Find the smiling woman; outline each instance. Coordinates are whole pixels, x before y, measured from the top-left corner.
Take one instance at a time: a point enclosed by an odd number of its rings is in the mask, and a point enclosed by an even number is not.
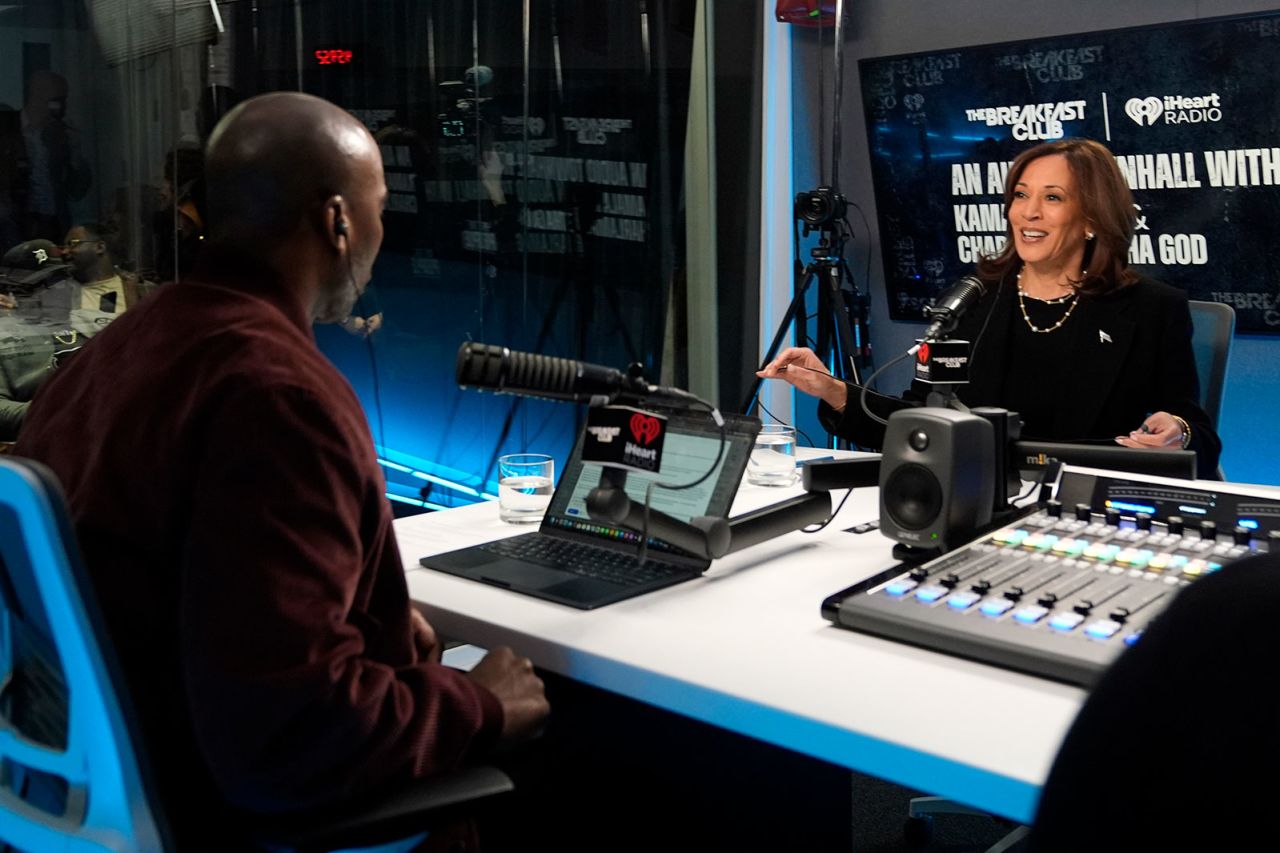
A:
[[[966,405],[1003,407],[1021,414],[1024,438],[1064,442],[1114,443],[1133,448],[1188,448],[1197,452],[1200,476],[1213,476],[1222,445],[1200,405],[1196,369],[1190,343],[1191,321],[1185,292],[1139,275],[1128,267],[1128,248],[1136,220],[1132,196],[1113,155],[1098,141],[1065,139],[1032,147],[1015,159],[1009,171],[1004,192],[1006,236],[998,253],[978,259],[977,274],[987,285],[985,293],[960,321],[953,337],[971,342],[970,384],[958,387],[957,395]],[[760,373],[767,378],[780,378],[821,399],[819,414],[826,429],[863,447],[882,447],[885,418],[895,410],[924,403],[929,387],[918,382],[900,398],[871,393],[866,395],[873,418],[849,395],[858,388],[830,377],[821,361],[807,348],[786,349]],[[811,369],[787,371],[788,364]]]

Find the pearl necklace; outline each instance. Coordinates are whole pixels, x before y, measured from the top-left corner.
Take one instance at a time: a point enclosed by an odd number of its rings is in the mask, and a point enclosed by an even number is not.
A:
[[[1046,334],[1051,333],[1062,327],[1072,314],[1078,304],[1078,292],[1074,291],[1063,296],[1051,299],[1039,299],[1035,297],[1029,297],[1048,305],[1054,305],[1069,303],[1065,312],[1061,318],[1051,326],[1043,328],[1036,326],[1029,316],[1025,300],[1027,296],[1021,285],[1022,272],[1020,269],[1016,276],[1020,311],[1027,326],[1033,333]],[[1087,276],[1087,270],[1082,272],[1082,278]]]

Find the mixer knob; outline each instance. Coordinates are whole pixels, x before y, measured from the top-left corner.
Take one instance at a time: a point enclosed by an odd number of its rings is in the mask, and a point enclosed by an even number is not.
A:
[[[1200,535],[1203,540],[1215,540],[1217,535],[1217,523],[1209,519],[1205,519],[1200,522]]]
[[[1152,525],[1152,517],[1150,513],[1140,512],[1136,516],[1136,526],[1138,530],[1149,531]]]
[[[1046,504],[1045,508],[1048,515],[1053,518],[1060,518],[1062,513],[1062,503],[1056,500],[1049,500]]]
[[[1169,516],[1166,522],[1169,534],[1176,535],[1181,535],[1184,531],[1184,519],[1180,516]]]
[[[1253,532],[1250,528],[1242,526],[1236,526],[1233,530],[1233,539],[1235,544],[1245,546],[1249,546]]]
[[[1119,510],[1114,508],[1107,508],[1105,511],[1105,520],[1107,525],[1114,526],[1119,526],[1121,516]]]
[[[1091,521],[1091,508],[1089,504],[1079,503],[1075,507],[1075,516],[1078,521]]]

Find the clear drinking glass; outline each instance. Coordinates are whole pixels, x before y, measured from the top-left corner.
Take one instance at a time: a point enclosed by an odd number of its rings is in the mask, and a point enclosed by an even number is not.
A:
[[[553,493],[554,471],[554,461],[551,456],[543,454],[524,453],[504,455],[498,458],[499,486],[499,517],[504,521],[514,523],[539,522],[545,513]]]
[[[796,437],[794,427],[780,424],[765,424],[756,438],[747,469],[747,479],[750,484],[769,486],[791,486],[799,480],[796,465]]]

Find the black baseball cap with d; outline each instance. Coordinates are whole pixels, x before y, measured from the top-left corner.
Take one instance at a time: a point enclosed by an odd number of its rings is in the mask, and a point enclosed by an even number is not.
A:
[[[71,269],[70,265],[62,261],[58,248],[52,242],[42,239],[36,239],[21,243],[5,252],[0,264],[0,284],[30,290],[49,282],[61,274],[67,274]]]

